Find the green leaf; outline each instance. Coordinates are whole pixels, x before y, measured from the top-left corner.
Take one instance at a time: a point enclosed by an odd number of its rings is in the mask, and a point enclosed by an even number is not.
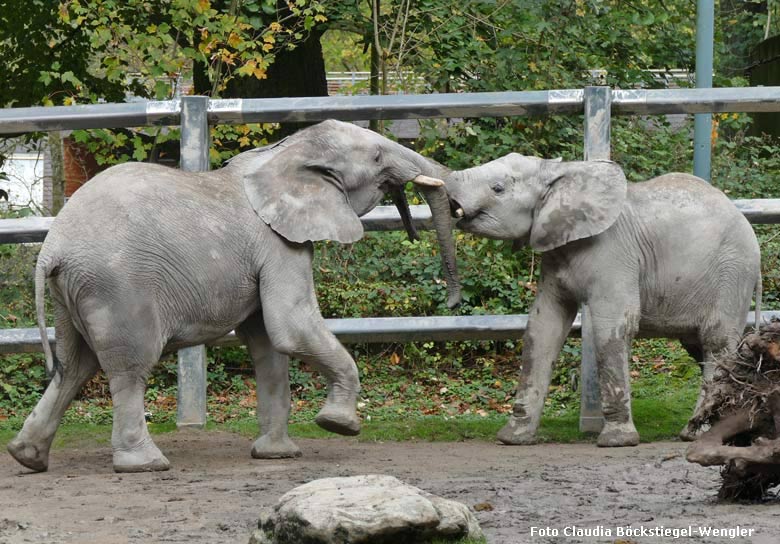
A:
[[[159,100],[169,97],[170,93],[170,86],[167,81],[161,80],[157,80],[155,83],[154,93],[156,98]]]
[[[144,161],[147,157],[147,153],[144,144],[142,140],[138,135],[133,138],[133,152],[132,157],[137,161]]]

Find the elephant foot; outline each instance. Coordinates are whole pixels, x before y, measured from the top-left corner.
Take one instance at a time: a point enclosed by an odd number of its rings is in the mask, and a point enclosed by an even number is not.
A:
[[[360,434],[360,421],[353,407],[349,408],[329,403],[325,405],[315,418],[315,423],[327,431],[347,436],[354,436]]]
[[[48,468],[48,462],[49,448],[40,447],[30,442],[26,442],[18,436],[7,445],[7,450],[15,460],[27,468],[36,472],[45,472]]]
[[[529,418],[518,418],[511,415],[509,420],[505,425],[497,434],[497,440],[501,443],[507,445],[532,445],[537,443],[536,434],[536,430],[529,423]]]
[[[113,467],[115,472],[121,473],[164,471],[169,470],[170,464],[168,460],[157,447],[150,438],[147,438],[138,445],[129,449],[114,449],[113,460]]]
[[[597,446],[602,447],[624,447],[635,446],[639,444],[640,438],[632,422],[622,423],[615,423],[605,422],[604,427],[599,435],[597,442]]]
[[[258,459],[272,459],[300,457],[302,454],[297,445],[293,442],[287,436],[275,438],[270,437],[267,433],[260,437],[254,442],[251,453],[252,457]]]

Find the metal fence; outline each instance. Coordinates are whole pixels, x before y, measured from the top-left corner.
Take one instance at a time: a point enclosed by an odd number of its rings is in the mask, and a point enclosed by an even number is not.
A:
[[[188,171],[208,170],[209,125],[263,122],[313,122],[332,118],[348,120],[515,116],[584,113],[584,159],[609,159],[611,115],[734,112],[780,112],[780,87],[646,90],[613,90],[608,87],[594,86],[583,89],[517,92],[303,98],[210,100],[206,97],[190,96],[171,101],[33,108],[0,109],[0,134],[94,128],[110,128],[181,124],[181,168]],[[343,342],[405,342],[427,340],[486,340],[519,338],[525,330],[528,315],[336,319],[327,320],[329,327]],[[179,374],[178,422],[180,426],[203,426],[206,418],[205,348],[201,346],[180,351]],[[573,332],[583,332],[581,430],[598,430],[602,424],[594,353],[587,316],[587,309],[583,309],[584,322],[576,321]],[[0,243],[41,242],[45,236],[52,218],[0,219]],[[40,337],[37,329],[0,329],[0,353],[40,351]],[[738,207],[752,223],[780,223],[780,199],[735,200]],[[394,209],[380,207],[362,218],[368,230],[396,230],[403,227]],[[423,228],[429,225],[430,215],[425,206],[413,207],[414,221]],[[217,345],[236,343],[235,337],[231,335],[216,341]],[[776,312],[765,312],[763,318],[770,319]],[[48,340],[53,342],[53,329],[49,329]]]

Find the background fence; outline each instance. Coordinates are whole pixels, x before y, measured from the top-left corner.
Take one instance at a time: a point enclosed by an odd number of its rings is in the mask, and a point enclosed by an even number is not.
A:
[[[747,112],[780,112],[780,87],[764,87],[705,89],[615,90],[595,85],[584,89],[517,92],[299,98],[210,100],[206,97],[190,96],[170,101],[11,109],[0,110],[0,134],[96,128],[110,128],[181,124],[181,169],[200,172],[209,168],[209,125],[272,122],[314,122],[332,118],[348,121],[377,119],[381,120],[519,116],[584,113],[584,160],[608,159],[610,154],[610,126],[612,114],[651,114]],[[327,320],[329,327],[344,342],[405,342],[429,340],[486,340],[521,338],[526,327],[528,315],[500,316],[475,316],[336,319]],[[179,351],[178,426],[199,426],[206,422],[206,354],[203,345]],[[594,352],[589,327],[586,307],[571,330],[583,335],[580,428],[585,431],[598,431],[602,423]],[[42,242],[53,218],[0,219],[0,243]],[[0,353],[41,351],[41,339],[37,329],[0,329]],[[736,205],[752,223],[780,223],[780,199],[734,200]],[[393,207],[379,207],[362,218],[367,230],[402,230],[400,218]],[[426,206],[412,206],[413,221],[421,228],[429,228],[430,214]],[[215,341],[215,345],[238,343],[233,334]],[[763,312],[763,319],[768,319],[780,312]],[[48,329],[48,342],[54,342],[54,330]]]

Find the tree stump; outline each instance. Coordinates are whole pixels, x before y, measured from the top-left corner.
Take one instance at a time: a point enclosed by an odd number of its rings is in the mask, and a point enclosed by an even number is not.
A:
[[[704,466],[722,465],[722,484],[717,498],[724,500],[747,500],[754,501],[767,499],[769,490],[780,484],[780,322],[774,320],[757,331],[748,333],[740,341],[736,352],[722,354],[716,361],[716,369],[713,381],[705,386],[705,399],[692,419],[700,428],[711,427],[687,448],[686,459]]]

